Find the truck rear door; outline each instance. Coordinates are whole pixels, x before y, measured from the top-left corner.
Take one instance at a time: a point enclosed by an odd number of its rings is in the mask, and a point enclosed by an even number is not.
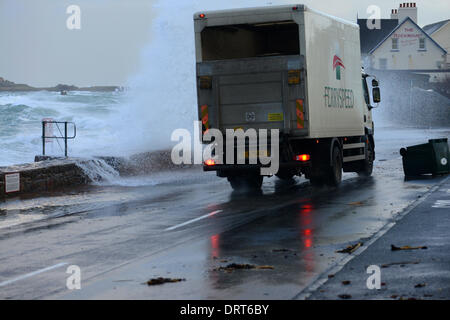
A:
[[[299,52],[299,27],[294,21],[281,21],[277,22],[206,27],[201,33],[202,61],[197,63],[197,87],[200,118],[207,127],[219,128],[220,130],[241,128],[245,130],[249,128],[260,129],[280,129],[280,131],[289,131],[293,124],[296,128],[297,114],[295,110],[295,106],[299,99],[304,99],[304,71],[304,62]]]

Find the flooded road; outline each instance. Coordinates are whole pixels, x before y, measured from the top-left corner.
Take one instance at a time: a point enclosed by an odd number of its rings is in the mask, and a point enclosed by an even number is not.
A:
[[[120,186],[93,186],[66,193],[31,199],[12,199],[0,204],[0,299],[56,298],[61,299],[118,298],[123,299],[293,299],[317,279],[347,255],[335,252],[355,242],[364,242],[444,178],[404,181],[399,148],[425,142],[430,138],[449,137],[447,130],[429,130],[381,128],[376,133],[376,159],[373,177],[360,179],[356,174],[344,174],[344,180],[339,188],[313,188],[305,178],[296,178],[295,182],[286,184],[274,177],[265,180],[261,194],[243,195],[234,193],[225,179],[217,178],[214,173],[205,173],[198,169],[190,169],[126,181]],[[70,274],[65,272],[70,265],[79,266],[81,271],[81,290],[68,290],[65,284]],[[182,278],[186,281],[155,286],[146,286],[146,280],[159,277]],[[222,269],[232,263],[266,267],[240,270]]]

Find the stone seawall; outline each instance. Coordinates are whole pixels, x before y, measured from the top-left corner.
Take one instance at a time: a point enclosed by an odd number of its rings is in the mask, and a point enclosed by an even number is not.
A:
[[[66,159],[58,159],[56,160],[48,160],[5,167],[0,167],[0,199],[27,193],[32,193],[48,191],[52,191],[66,187],[81,185],[89,183],[90,179],[86,175],[76,164],[76,160]],[[15,191],[6,193],[7,189]]]
[[[102,181],[105,177],[100,174],[108,171],[113,174],[114,178],[121,176],[128,176],[149,175],[160,172],[167,171],[180,170],[193,167],[196,165],[175,165],[171,160],[171,150],[158,151],[147,152],[134,155],[128,158],[114,157],[98,157],[89,159],[79,158],[67,158],[47,156],[35,156],[35,163],[30,163],[10,166],[6,167],[0,167],[0,200],[9,197],[13,197],[22,194],[30,194],[48,191],[54,191],[69,187],[77,186]]]

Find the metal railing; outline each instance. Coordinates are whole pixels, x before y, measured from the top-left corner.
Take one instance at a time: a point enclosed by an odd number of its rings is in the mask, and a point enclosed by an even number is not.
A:
[[[69,139],[74,139],[76,136],[76,127],[75,123],[66,121],[65,121],[42,120],[42,141],[43,155],[45,155],[45,149],[46,139],[64,139],[64,154],[66,158],[67,156],[67,143]],[[60,134],[60,136],[56,136],[52,134],[51,136],[46,136],[46,130],[50,127],[46,127],[50,124],[55,124]],[[72,136],[68,136],[68,125],[72,125],[73,127],[73,134]],[[59,124],[64,124],[64,135],[62,132],[60,126],[59,128]]]

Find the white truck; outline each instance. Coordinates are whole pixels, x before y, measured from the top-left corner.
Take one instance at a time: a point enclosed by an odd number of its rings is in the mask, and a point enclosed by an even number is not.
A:
[[[291,179],[295,175],[303,174],[313,185],[338,185],[342,178],[342,171],[370,175],[375,157],[374,128],[371,112],[372,104],[380,102],[380,93],[377,80],[373,77],[372,84],[372,95],[369,94],[367,79],[372,76],[365,74],[361,66],[359,25],[318,12],[303,5],[291,5],[204,12],[194,13],[198,113],[204,131],[215,128],[225,133],[226,129],[279,129],[279,169],[276,175],[281,179]],[[260,188],[263,180],[258,170],[263,164],[218,164],[211,161],[204,164],[204,171],[217,171],[218,176],[227,177],[234,190],[245,187]]]

